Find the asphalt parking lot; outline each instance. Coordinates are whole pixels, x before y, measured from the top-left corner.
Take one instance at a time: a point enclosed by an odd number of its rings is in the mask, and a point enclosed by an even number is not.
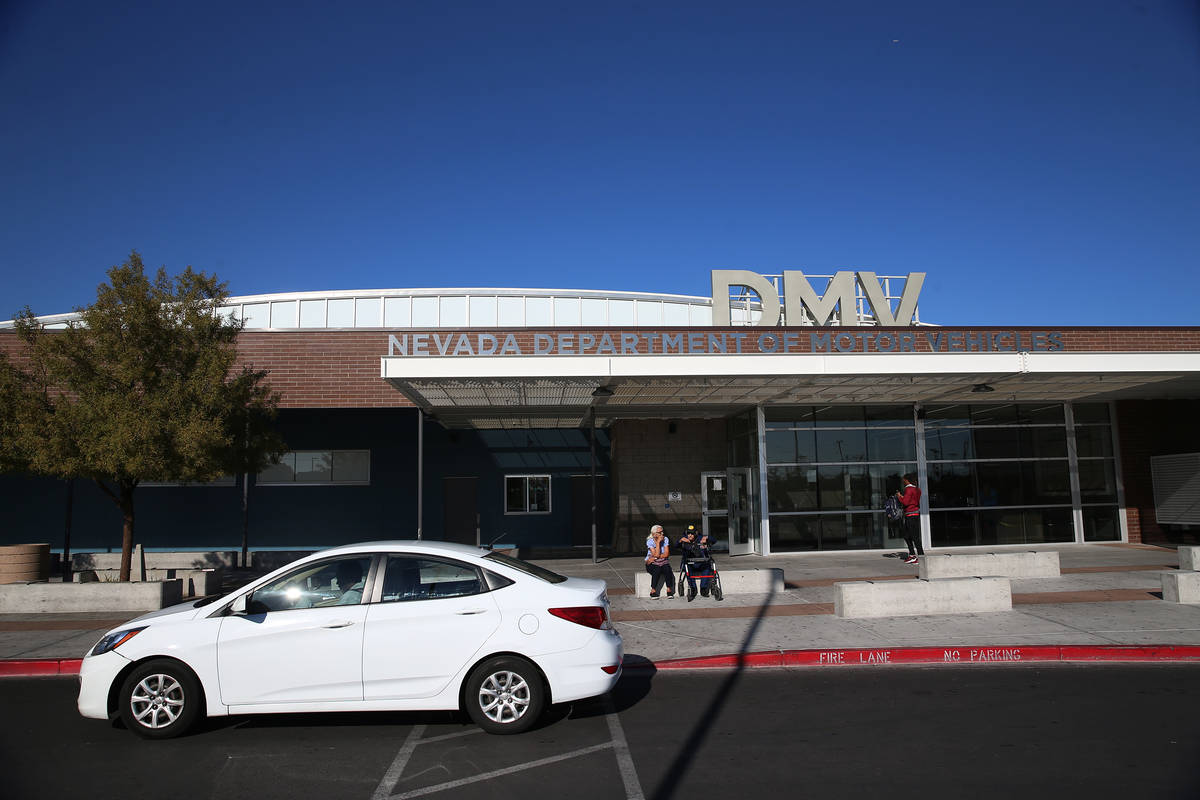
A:
[[[75,681],[61,678],[0,680],[0,759],[6,798],[65,796],[109,797],[400,798],[653,798],[884,794],[890,797],[1057,797],[1061,796],[1195,798],[1200,786],[1200,667],[1175,665],[1010,665],[982,668],[857,668],[840,672],[806,669],[628,674],[610,697],[554,708],[538,728],[522,736],[489,737],[455,714],[300,714],[211,720],[190,736],[162,742],[143,741],[109,724],[80,718],[74,710]]]

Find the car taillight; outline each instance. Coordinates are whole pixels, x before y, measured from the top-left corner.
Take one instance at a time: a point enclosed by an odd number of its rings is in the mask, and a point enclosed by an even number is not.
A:
[[[547,609],[549,613],[562,619],[594,629],[605,629],[609,627],[607,616],[604,608],[599,606],[585,606],[581,607],[551,608]]]

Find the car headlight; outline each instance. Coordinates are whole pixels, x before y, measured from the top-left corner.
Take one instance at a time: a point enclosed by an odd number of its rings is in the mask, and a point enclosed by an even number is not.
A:
[[[106,635],[97,643],[91,651],[90,655],[95,656],[103,654],[116,648],[130,639],[149,626],[143,626],[141,627],[120,630]]]

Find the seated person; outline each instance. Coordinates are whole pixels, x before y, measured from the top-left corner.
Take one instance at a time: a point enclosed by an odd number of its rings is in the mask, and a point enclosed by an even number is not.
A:
[[[337,582],[342,594],[333,604],[342,605],[359,604],[362,600],[362,595],[365,584],[362,567],[358,560],[348,560],[337,563]]]
[[[697,593],[696,579],[690,576],[695,572],[701,572],[706,573],[711,570],[711,556],[708,537],[697,532],[694,525],[689,525],[685,534],[680,540],[679,544],[682,555],[681,570],[688,574],[688,602],[693,601]],[[709,578],[700,578],[700,592],[704,597],[709,595]],[[687,563],[692,565],[691,569],[686,568]]]

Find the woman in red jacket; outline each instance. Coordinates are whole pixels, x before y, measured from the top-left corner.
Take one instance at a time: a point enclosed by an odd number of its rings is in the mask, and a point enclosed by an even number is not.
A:
[[[896,495],[904,510],[904,537],[909,550],[909,555],[904,563],[911,564],[917,564],[920,556],[924,555],[921,539],[920,528],[920,503],[921,491],[915,484],[915,475],[907,474],[902,477],[903,487]]]

